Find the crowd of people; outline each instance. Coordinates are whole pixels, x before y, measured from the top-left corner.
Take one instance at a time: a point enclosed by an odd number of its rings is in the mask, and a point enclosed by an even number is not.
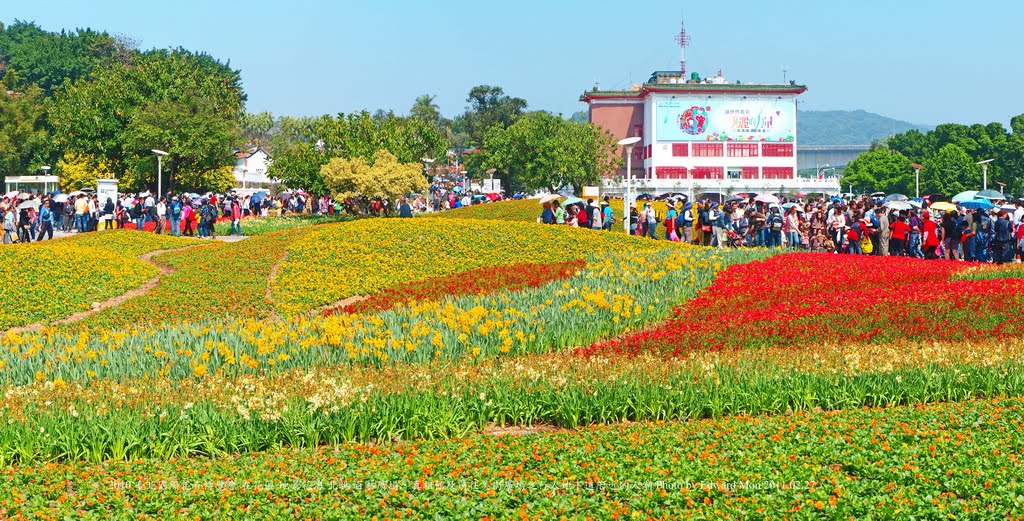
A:
[[[176,194],[169,192],[159,197],[147,192],[102,198],[94,193],[74,192],[67,194],[55,193],[42,195],[30,194],[7,195],[0,202],[0,212],[3,216],[4,244],[52,239],[55,232],[82,233],[105,229],[133,228],[144,231],[150,222],[154,233],[215,238],[214,223],[222,217],[231,220],[231,235],[242,235],[241,220],[243,216],[266,215],[272,209],[287,212],[288,202],[269,198],[242,197],[232,194]],[[303,197],[297,196],[291,208],[299,212],[298,205],[306,205]]]
[[[660,224],[665,239],[707,246],[728,247],[751,246],[777,247],[820,252],[904,256],[930,259],[941,258],[1000,263],[1019,261],[1024,250],[1024,208],[1021,200],[1007,201],[988,210],[966,208],[945,202],[936,209],[927,201],[895,204],[867,196],[844,199],[836,197],[774,202],[760,201],[753,197],[746,198],[734,197],[723,202],[703,200],[696,203],[668,200],[664,216],[649,202],[629,205],[629,233],[657,239]],[[558,200],[545,201],[539,222],[612,231],[616,219],[608,198],[601,201],[591,199],[563,204]]]

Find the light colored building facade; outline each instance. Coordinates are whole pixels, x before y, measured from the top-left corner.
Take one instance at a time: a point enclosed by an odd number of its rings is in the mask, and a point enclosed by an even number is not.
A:
[[[233,173],[236,180],[236,186],[243,188],[260,187],[267,187],[278,182],[278,181],[267,176],[268,167],[272,161],[272,156],[261,147],[257,147],[244,151],[236,152],[236,164],[233,170]]]
[[[763,85],[728,83],[722,75],[702,80],[694,74],[687,80],[678,72],[655,72],[648,82],[626,91],[602,91],[596,89],[583,94],[580,99],[589,105],[590,122],[609,130],[616,139],[637,136],[642,140],[634,147],[631,162],[634,184],[641,193],[683,192],[752,193],[839,192],[838,180],[830,176],[802,178],[797,175],[797,154],[796,98],[807,89],[801,85]],[[611,193],[624,192],[625,166],[604,182],[604,190]]]

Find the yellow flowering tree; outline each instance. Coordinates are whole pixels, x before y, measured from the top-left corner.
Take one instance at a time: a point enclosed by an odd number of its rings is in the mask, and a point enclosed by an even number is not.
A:
[[[102,159],[86,154],[70,152],[57,162],[57,173],[60,177],[62,190],[72,191],[87,187],[96,189],[96,179],[107,179],[115,177],[110,167]]]
[[[321,174],[328,188],[338,198],[361,195],[368,197],[380,196],[388,199],[392,199],[413,193],[422,193],[428,189],[428,184],[418,163],[402,163],[391,153],[382,149],[375,153],[372,164],[361,158],[335,158],[321,167]]]

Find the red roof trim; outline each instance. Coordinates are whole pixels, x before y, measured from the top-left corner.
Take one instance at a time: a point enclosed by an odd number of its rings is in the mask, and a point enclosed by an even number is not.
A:
[[[580,100],[586,102],[599,99],[606,100],[620,99],[625,100],[632,100],[643,99],[652,93],[667,94],[703,94],[720,95],[724,94],[751,95],[798,95],[808,91],[806,86],[772,90],[757,89],[754,85],[750,88],[722,90],[713,87],[707,88],[701,88],[698,84],[686,89],[674,88],[662,88],[655,86],[645,86],[639,91],[631,92],[627,94],[609,92],[605,93],[592,91],[586,92],[581,96]]]

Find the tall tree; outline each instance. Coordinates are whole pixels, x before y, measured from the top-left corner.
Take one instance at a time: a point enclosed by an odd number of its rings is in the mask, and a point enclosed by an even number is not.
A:
[[[438,105],[433,102],[437,96],[426,94],[417,97],[413,105],[410,110],[410,116],[421,120],[425,122],[440,126],[442,121]]]
[[[276,126],[276,122],[272,113],[268,111],[264,111],[257,114],[248,113],[242,114],[241,125],[241,131],[243,140],[245,145],[254,146],[268,146]]]
[[[174,49],[170,50],[154,50],[139,54],[131,63],[117,63],[98,72],[94,80],[80,80],[63,86],[49,105],[50,121],[56,141],[65,152],[74,152],[102,159],[113,171],[126,189],[156,188],[156,161],[151,152],[154,147],[171,153],[164,158],[163,167],[168,182],[190,180],[182,188],[207,188],[223,184],[222,168],[235,162],[231,152],[239,140],[239,124],[245,99],[238,71],[206,54]]]
[[[967,152],[957,145],[951,143],[942,147],[936,155],[926,160],[921,176],[922,193],[939,193],[949,195],[954,195],[962,191],[980,189],[981,181],[981,170]]]
[[[529,190],[545,189],[557,191],[571,186],[579,194],[583,186],[597,183],[603,175],[614,170],[620,160],[614,153],[617,144],[610,133],[589,123],[566,120],[559,116],[544,112],[532,112],[523,116],[505,130],[497,124],[491,128],[485,136],[482,148],[482,169],[496,168],[502,176],[507,176],[510,190],[524,189]]]
[[[901,153],[882,146],[878,146],[865,153],[860,154],[856,159],[848,164],[843,173],[842,184],[854,186],[856,190],[866,192],[882,191],[888,193],[895,193],[914,194],[914,175],[910,160]]]
[[[16,20],[13,24],[0,30],[0,68],[17,72],[18,83],[10,86],[14,89],[24,89],[31,85],[39,86],[48,96],[65,82],[91,77],[96,68],[108,66],[124,54],[125,43],[106,33],[85,29],[69,32],[54,33],[45,31],[33,23]]]
[[[513,124],[525,111],[528,103],[524,99],[505,95],[503,89],[497,86],[480,85],[472,88],[467,97],[468,106],[465,113],[455,118],[452,124],[453,132],[465,134],[467,145],[477,146],[482,143],[485,133],[495,126],[500,126],[503,130]]]
[[[51,149],[44,126],[43,112],[41,103],[42,91],[36,87],[30,87],[26,92],[9,94],[5,91],[0,91],[0,177],[5,176],[23,175],[32,172],[41,165],[50,164],[49,153]]]

